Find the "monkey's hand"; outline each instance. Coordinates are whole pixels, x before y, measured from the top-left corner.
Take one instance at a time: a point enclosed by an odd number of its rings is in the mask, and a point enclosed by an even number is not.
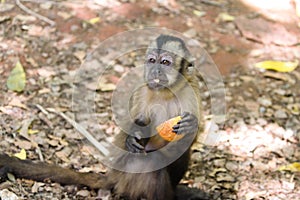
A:
[[[150,131],[149,133],[150,129],[146,126],[149,122],[144,115],[141,115],[135,119],[130,131],[130,133],[127,137],[125,143],[125,145],[128,151],[134,153],[144,153],[145,151],[145,146],[148,140],[147,138],[142,138],[142,136],[149,135]]]
[[[128,135],[125,142],[127,150],[130,152],[135,153],[142,153],[146,150],[144,150],[144,147],[141,143],[140,145],[141,141],[141,134],[143,134],[139,131],[136,131],[132,134],[134,135]]]
[[[175,125],[173,127],[173,132],[175,132],[177,134],[193,134],[197,132],[198,128],[198,121],[197,117],[192,114],[188,112],[184,112],[181,116],[182,119]]]

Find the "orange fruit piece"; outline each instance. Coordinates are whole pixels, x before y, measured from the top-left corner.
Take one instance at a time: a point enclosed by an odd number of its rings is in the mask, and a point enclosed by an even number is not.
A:
[[[165,140],[170,141],[175,141],[180,139],[184,136],[181,134],[179,135],[173,132],[173,126],[175,125],[182,119],[181,116],[177,116],[177,117],[172,118],[164,122],[156,127],[156,130],[161,137]]]

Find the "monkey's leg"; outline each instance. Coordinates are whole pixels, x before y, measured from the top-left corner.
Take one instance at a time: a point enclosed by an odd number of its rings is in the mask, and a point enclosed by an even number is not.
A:
[[[37,181],[44,181],[49,180],[63,184],[87,186],[91,188],[106,188],[107,177],[103,175],[95,173],[84,173],[76,172],[72,170],[53,165],[48,164],[40,162],[36,163],[30,160],[21,160],[17,158],[9,156],[5,154],[0,154],[0,172],[2,172],[2,178],[8,172],[13,174],[19,178],[31,179]]]
[[[125,173],[120,171],[112,170],[108,175],[109,179],[115,184],[111,187],[115,188],[113,190],[115,193],[128,198],[128,200],[139,200],[143,199],[152,200],[174,200],[174,193],[173,188],[170,181],[169,175],[166,169],[161,169],[161,170],[145,173]],[[145,165],[149,163],[132,163],[131,161],[132,165],[139,164]]]

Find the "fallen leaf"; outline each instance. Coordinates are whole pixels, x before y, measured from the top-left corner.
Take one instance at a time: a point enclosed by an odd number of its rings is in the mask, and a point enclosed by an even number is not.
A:
[[[297,60],[296,60],[293,62],[286,62],[280,61],[266,60],[268,61],[259,62],[254,65],[254,66],[258,68],[270,70],[274,70],[280,72],[290,72],[294,70],[299,65],[299,61]]]
[[[205,11],[193,10],[193,14],[199,17],[202,17],[206,15],[206,12]]]
[[[98,17],[94,17],[96,18],[92,18],[88,20],[87,21],[87,22],[93,25],[101,21],[102,20]]]
[[[218,16],[218,20],[220,20],[224,22],[230,22],[235,20],[235,17],[231,15],[230,15],[227,13],[220,13]]]
[[[37,69],[38,74],[42,77],[44,78],[48,78],[52,76],[55,76],[57,74],[53,69],[53,68],[48,67],[45,67]]]
[[[17,62],[15,67],[14,68],[11,72],[7,80],[7,86],[10,90],[14,91],[21,92],[24,90],[26,81],[26,75],[24,71],[23,67],[20,62]]]
[[[26,140],[17,140],[19,141],[15,141],[14,144],[15,145],[22,149],[27,150],[31,149],[32,147],[32,143]]]
[[[82,62],[83,62],[86,55],[86,52],[82,51],[78,51],[74,53],[75,57],[76,57]]]
[[[287,171],[296,172],[300,172],[300,163],[298,162],[294,162],[294,163],[286,165],[279,167],[279,169],[277,170],[282,171]]]
[[[9,20],[11,18],[8,16],[1,16],[0,19],[0,23],[2,23]]]
[[[280,73],[269,71],[267,71],[263,73],[264,77],[271,78],[277,80],[287,81],[291,78],[288,76],[287,75],[287,74]]]
[[[39,130],[28,129],[28,134],[35,134],[39,132]]]
[[[291,111],[291,113],[295,115],[299,115],[300,113],[300,104],[289,104],[288,106],[287,104],[287,108]]]
[[[38,67],[38,65],[36,61],[31,57],[27,57],[29,58],[26,58],[26,60],[30,65],[34,67]]]
[[[54,147],[59,145],[59,141],[55,140],[47,140],[47,143],[50,145]]]
[[[25,160],[27,156],[25,149],[20,149],[22,150],[18,153],[14,154],[14,156],[22,160]]]
[[[72,16],[72,14],[66,12],[62,12],[61,11],[57,12],[57,15],[61,17],[65,20],[71,18]]]
[[[68,162],[70,162],[69,158],[68,158],[71,154],[72,153],[72,149],[68,147],[64,147],[61,151],[55,152],[55,155],[63,161],[67,163]]]
[[[30,25],[28,30],[27,34],[31,36],[41,36],[45,35],[43,33],[43,27],[41,26],[34,25]]]
[[[18,108],[28,109],[26,105],[22,103],[20,99],[16,97],[14,98],[10,101],[8,105],[14,107],[20,107]]]
[[[31,22],[36,21],[37,18],[35,16],[27,15],[18,15],[14,17],[14,20],[18,20],[24,23],[25,24]]]
[[[7,176],[8,180],[12,181],[10,182],[15,182],[16,180],[15,176],[13,174],[9,173],[7,173]]]
[[[31,189],[32,194],[33,193],[35,193],[39,192],[39,189],[40,187],[45,185],[45,183],[38,182],[34,182],[34,184]]]
[[[98,89],[99,89],[104,92],[111,91],[115,90],[116,89],[116,85],[112,83],[104,83],[100,82],[98,85]]]

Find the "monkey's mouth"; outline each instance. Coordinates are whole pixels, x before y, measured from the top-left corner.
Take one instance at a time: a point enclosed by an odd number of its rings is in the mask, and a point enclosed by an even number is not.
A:
[[[167,86],[168,82],[168,80],[167,80],[156,78],[149,80],[148,83],[149,88],[154,89],[160,89]]]

